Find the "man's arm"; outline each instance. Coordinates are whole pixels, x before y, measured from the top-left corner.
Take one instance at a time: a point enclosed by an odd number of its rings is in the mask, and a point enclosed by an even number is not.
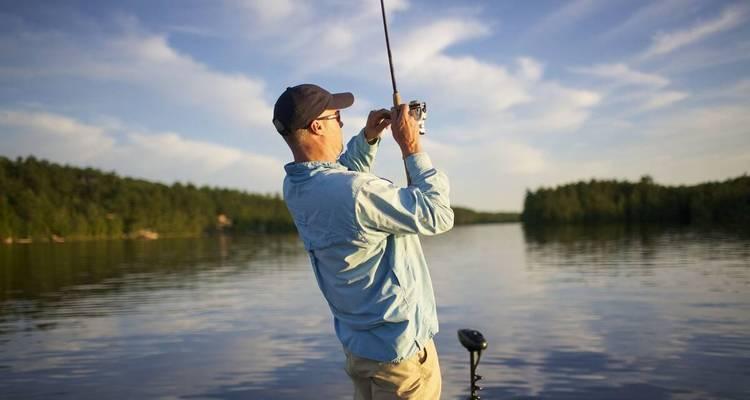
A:
[[[416,234],[435,235],[451,229],[454,222],[454,214],[449,202],[449,184],[447,176],[434,168],[428,155],[421,151],[419,131],[417,123],[409,113],[406,104],[393,110],[393,124],[391,129],[395,140],[400,145],[410,184],[405,188],[400,188],[383,179],[372,179],[360,187],[355,198],[355,212],[359,226],[366,231],[399,234]]]
[[[338,162],[353,171],[364,172],[370,172],[377,152],[378,146],[380,142],[380,138],[376,137],[372,142],[368,142],[365,133],[364,127],[358,134],[349,140],[345,152],[339,157]]]
[[[378,110],[374,110],[369,113],[366,125],[359,133],[348,142],[346,151],[338,158],[339,163],[354,171],[367,172],[371,170],[380,140],[380,136],[383,130],[390,125],[390,111],[383,109]]]
[[[355,202],[355,212],[360,228],[366,231],[399,234],[412,234],[435,235],[448,231],[453,227],[454,213],[450,206],[449,193],[449,181],[445,174],[433,168],[430,158],[425,152],[410,154],[404,161],[412,184],[405,188],[399,187],[383,179],[373,179],[365,183],[357,192]]]

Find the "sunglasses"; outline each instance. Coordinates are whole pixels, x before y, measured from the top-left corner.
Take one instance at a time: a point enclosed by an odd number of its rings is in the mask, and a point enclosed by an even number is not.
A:
[[[341,120],[341,115],[339,110],[336,110],[335,113],[330,115],[314,119],[317,120],[331,120],[335,119],[339,124],[343,128],[343,124]]]

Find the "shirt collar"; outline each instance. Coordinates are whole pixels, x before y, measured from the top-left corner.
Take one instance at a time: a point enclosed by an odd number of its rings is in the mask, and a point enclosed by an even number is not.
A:
[[[347,168],[338,162],[324,161],[307,161],[305,162],[293,162],[287,163],[284,167],[285,171],[289,174],[309,173],[315,170],[327,168],[334,169],[341,169],[346,170]]]

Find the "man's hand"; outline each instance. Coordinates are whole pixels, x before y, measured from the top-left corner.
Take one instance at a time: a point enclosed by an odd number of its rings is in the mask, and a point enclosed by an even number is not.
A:
[[[373,110],[369,113],[365,129],[365,135],[368,142],[370,142],[381,135],[382,131],[391,124],[391,112],[385,109],[378,110]]]
[[[393,124],[391,128],[395,141],[399,144],[404,159],[410,155],[421,151],[420,139],[418,123],[409,112],[408,105],[402,103],[398,108],[394,107],[391,112],[393,116]]]

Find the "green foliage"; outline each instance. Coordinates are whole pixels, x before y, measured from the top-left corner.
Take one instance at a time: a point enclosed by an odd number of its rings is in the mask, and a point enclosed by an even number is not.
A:
[[[478,212],[470,209],[459,207],[452,207],[454,214],[454,221],[456,225],[491,223],[495,223],[516,222],[520,221],[520,213],[502,212],[495,213],[487,212]]]
[[[282,199],[277,195],[252,194],[236,190],[208,188],[176,183],[170,186],[136,179],[126,178],[93,169],[63,166],[30,157],[13,161],[0,156],[0,237],[29,238],[47,240],[54,234],[69,239],[96,238],[119,238],[131,235],[142,229],[152,230],[163,236],[193,236],[217,230],[217,216],[224,213],[232,222],[231,226],[221,227],[226,232],[294,232],[293,222]]]
[[[645,176],[637,183],[613,180],[581,182],[563,185],[553,188],[540,188],[535,192],[527,191],[521,218],[524,223],[532,224],[547,223],[603,223],[608,222],[667,223],[710,223],[750,226],[750,176],[745,175],[721,182],[712,182],[691,186],[681,186],[671,187],[655,184],[651,177]]]

